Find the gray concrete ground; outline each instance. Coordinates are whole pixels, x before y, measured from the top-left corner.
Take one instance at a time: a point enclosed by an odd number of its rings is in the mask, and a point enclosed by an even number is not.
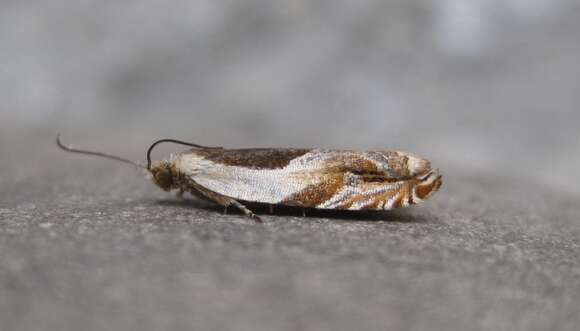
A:
[[[4,330],[445,330],[577,330],[580,323],[580,267],[579,250],[580,230],[578,198],[543,189],[535,183],[479,174],[467,175],[452,169],[443,169],[446,180],[443,190],[422,206],[406,210],[375,214],[337,213],[314,213],[304,219],[294,210],[284,210],[275,215],[264,215],[265,224],[257,224],[241,215],[222,215],[221,209],[192,199],[182,200],[160,191],[131,168],[106,161],[67,155],[52,147],[52,136],[42,134],[20,144],[28,153],[11,154],[12,160],[3,163],[0,199],[0,319]],[[11,147],[1,146],[7,154]]]

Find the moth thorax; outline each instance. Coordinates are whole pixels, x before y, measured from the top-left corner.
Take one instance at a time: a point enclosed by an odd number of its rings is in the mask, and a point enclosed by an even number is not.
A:
[[[165,161],[161,161],[153,166],[150,170],[153,178],[154,183],[164,190],[169,191],[174,185],[174,175],[172,169],[171,163]]]

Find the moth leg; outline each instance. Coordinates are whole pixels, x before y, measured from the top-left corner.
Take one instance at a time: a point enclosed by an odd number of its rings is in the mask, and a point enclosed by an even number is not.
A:
[[[274,213],[274,208],[273,204],[270,204],[269,207],[269,213],[272,214]]]
[[[250,210],[245,206],[236,200],[235,199],[231,199],[230,203],[237,208],[247,216],[251,218],[260,223],[262,223],[263,222],[260,217],[259,217],[256,215]]]
[[[302,216],[305,217],[306,217],[306,210],[303,206],[302,208]]]
[[[263,221],[250,210],[242,204],[236,200],[232,198],[224,196],[218,193],[210,191],[199,185],[195,183],[191,183],[191,193],[195,195],[199,195],[224,207],[224,213],[227,213],[227,208],[232,205],[237,208],[247,216],[261,223]]]
[[[176,197],[180,199],[182,199],[183,198],[184,190],[183,188],[179,188],[179,190],[176,194]]]
[[[228,205],[224,205],[224,213],[223,211],[224,215],[227,215],[228,209]]]

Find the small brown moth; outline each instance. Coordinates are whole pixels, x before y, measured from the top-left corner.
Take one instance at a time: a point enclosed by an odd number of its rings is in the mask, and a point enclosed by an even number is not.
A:
[[[261,220],[240,201],[321,209],[350,210],[387,210],[416,204],[426,199],[442,186],[442,177],[437,170],[432,168],[429,161],[414,154],[398,151],[362,151],[282,148],[228,149],[220,147],[209,147],[172,139],[162,139],[152,143],[147,152],[147,168],[123,158],[98,152],[75,149],[64,145],[57,135],[56,144],[66,151],[99,156],[117,160],[145,169],[150,173],[155,184],[166,191],[176,189],[181,194],[188,192],[195,196],[212,201],[225,207],[233,206],[255,220]],[[152,163],[151,152],[157,144],[168,142],[194,147],[160,162]]]

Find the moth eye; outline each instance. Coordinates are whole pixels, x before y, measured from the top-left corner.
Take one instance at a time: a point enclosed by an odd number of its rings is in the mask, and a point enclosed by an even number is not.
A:
[[[172,182],[172,175],[170,170],[165,168],[166,169],[159,169],[158,171],[154,172],[154,179],[158,186],[165,190],[169,190],[171,188]]]

